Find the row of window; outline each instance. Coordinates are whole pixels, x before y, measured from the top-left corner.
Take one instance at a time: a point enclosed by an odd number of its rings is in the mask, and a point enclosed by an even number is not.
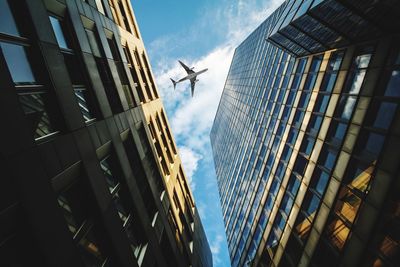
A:
[[[112,253],[108,251],[107,238],[105,234],[104,226],[96,219],[97,213],[95,207],[97,206],[86,175],[81,175],[68,185],[57,192],[58,196],[58,203],[63,212],[68,228],[87,266],[113,266],[111,257]],[[132,253],[138,261],[142,258],[147,246],[147,238],[143,227],[138,217],[134,207],[127,183],[123,177],[122,171],[115,153],[113,152],[101,159],[100,164],[106,184],[122,226],[130,245]],[[141,164],[139,157],[132,154],[136,151],[132,144],[132,136],[130,136],[123,142],[133,169],[140,169]],[[135,171],[135,176],[138,182],[144,179],[144,172],[139,172]],[[148,198],[149,196],[144,195],[147,205],[151,202]],[[147,193],[144,186],[140,184],[141,188]]]
[[[0,0],[0,6],[2,10],[0,32],[4,33],[0,39],[0,48],[19,97],[20,103],[25,114],[28,125],[32,130],[35,139],[40,139],[58,131],[63,128],[60,124],[58,106],[52,101],[54,94],[50,89],[51,85],[47,80],[47,75],[43,69],[35,67],[45,65],[37,52],[37,48],[32,46],[30,40],[25,37],[31,35],[25,27],[18,25],[24,22],[14,19],[19,11],[19,7],[11,5],[8,0]],[[100,115],[98,104],[87,78],[88,74],[84,67],[83,60],[75,46],[77,39],[67,14],[63,19],[51,13],[49,20],[52,27],[69,75],[77,102],[85,122],[90,122]],[[117,87],[96,30],[85,28],[87,36],[110,106],[115,114],[123,110],[120,96],[118,94]],[[147,102],[141,86],[145,85],[147,98],[151,100],[158,97],[154,82],[152,78],[147,60],[143,52],[141,60],[135,48],[134,52],[138,68],[142,73],[138,74],[133,66],[131,53],[127,47],[122,48],[128,58],[129,66],[133,80],[138,89],[139,101]],[[114,37],[106,36],[111,51],[127,104],[131,108],[137,105],[135,102],[132,89],[125,71],[121,55],[118,50],[117,42]],[[143,78],[143,83],[140,82],[139,77]],[[141,66],[143,61],[146,67]]]

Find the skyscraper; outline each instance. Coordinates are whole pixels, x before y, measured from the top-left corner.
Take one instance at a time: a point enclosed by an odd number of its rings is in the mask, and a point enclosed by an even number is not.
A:
[[[399,1],[287,0],[236,48],[211,133],[211,139],[222,208],[232,266],[399,266],[399,256],[400,204],[399,150],[400,50],[399,42],[400,6]]]
[[[185,266],[212,266],[211,252],[174,142],[162,103],[159,97],[143,43],[129,0],[0,0],[0,110],[2,122],[0,140],[0,164],[2,170],[0,192],[0,266]]]

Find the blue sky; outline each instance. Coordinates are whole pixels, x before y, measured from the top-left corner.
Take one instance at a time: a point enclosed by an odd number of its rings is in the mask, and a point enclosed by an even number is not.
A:
[[[221,267],[230,266],[215,174],[209,135],[231,61],[235,47],[249,34],[274,10],[281,4],[284,0],[203,0],[199,1],[165,0],[133,0],[132,4],[152,67],[156,80],[180,154],[185,172],[188,177],[213,255],[214,267]],[[190,94],[189,83],[180,83],[174,91],[170,78],[179,78],[184,76],[185,72],[177,63],[178,58],[198,70],[208,67],[209,71],[201,75],[196,86],[195,96],[191,99]]]

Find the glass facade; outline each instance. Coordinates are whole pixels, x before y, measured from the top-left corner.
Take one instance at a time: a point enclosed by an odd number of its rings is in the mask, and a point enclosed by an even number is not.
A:
[[[370,10],[362,16],[350,6],[358,3],[339,4],[335,1],[286,1],[238,46],[235,52],[211,132],[211,140],[224,220],[232,266],[296,266],[300,264],[315,266],[357,265],[363,261],[362,254],[368,249],[376,254],[368,262],[382,262],[387,259],[376,248],[380,242],[390,242],[388,263],[394,264],[394,253],[399,252],[398,239],[393,237],[393,231],[387,232],[387,239],[383,241],[381,233],[376,239],[374,251],[369,237],[377,234],[378,212],[387,199],[375,178],[380,170],[387,176],[387,184],[396,183],[396,163],[400,159],[393,150],[385,148],[388,139],[397,143],[397,130],[392,130],[397,117],[398,75],[398,35],[385,33],[385,21],[363,31],[358,30],[368,18]],[[348,17],[340,24],[336,24],[339,11],[354,19],[358,19],[359,23],[347,22]],[[348,34],[355,39],[342,37],[340,29],[349,28]],[[394,156],[392,161],[386,165],[381,160],[386,155]],[[370,228],[362,227],[360,220],[371,221]],[[363,39],[368,32],[370,41],[355,42]],[[381,225],[389,223],[394,224],[394,220],[382,220]],[[381,6],[371,4],[378,14]],[[317,13],[316,8],[325,9],[324,13]]]

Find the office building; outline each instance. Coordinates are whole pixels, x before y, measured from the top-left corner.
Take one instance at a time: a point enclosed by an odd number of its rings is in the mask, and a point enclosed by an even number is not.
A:
[[[2,169],[0,193],[0,266],[8,267],[15,266],[127,266],[212,266],[210,249],[189,187],[154,79],[130,2],[126,0],[0,0],[0,110],[2,125],[0,137],[0,164]]]
[[[234,266],[399,266],[400,192],[399,162],[400,130],[399,102],[400,98],[400,1],[326,0],[287,0],[236,48],[211,133],[212,146],[231,261]]]

